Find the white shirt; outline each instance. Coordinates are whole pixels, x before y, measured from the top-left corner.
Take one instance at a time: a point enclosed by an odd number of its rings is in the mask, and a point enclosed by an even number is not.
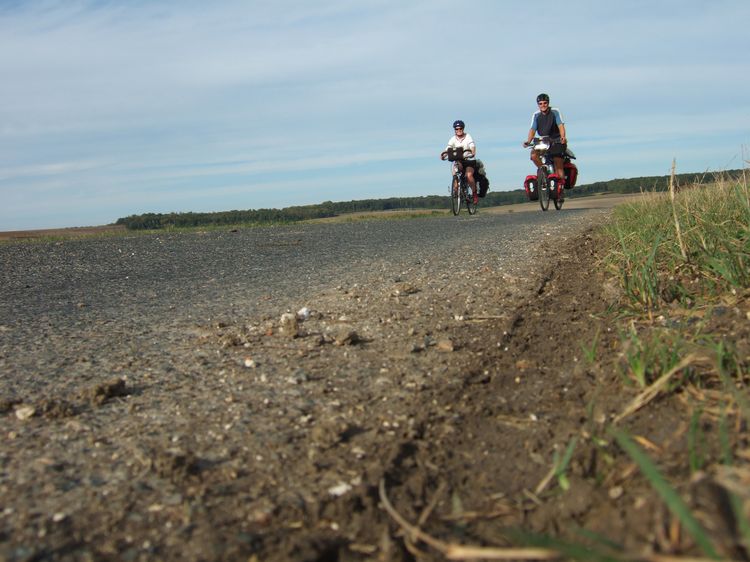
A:
[[[446,150],[450,148],[456,148],[461,147],[465,151],[471,150],[476,151],[475,144],[470,134],[466,133],[461,139],[454,135],[449,141]],[[476,158],[476,154],[471,158]]]

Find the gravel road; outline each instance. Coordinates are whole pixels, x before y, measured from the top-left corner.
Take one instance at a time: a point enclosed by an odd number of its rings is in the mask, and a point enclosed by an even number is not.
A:
[[[307,306],[314,308],[316,295],[332,287],[369,286],[417,277],[467,276],[470,271],[484,268],[514,276],[528,276],[546,264],[538,262],[540,243],[550,248],[599,219],[603,209],[540,213],[492,214],[412,220],[385,220],[212,232],[137,235],[59,242],[0,244],[2,294],[0,298],[0,367],[5,374],[0,391],[8,395],[28,384],[36,391],[70,374],[70,364],[84,354],[106,361],[124,348],[164,349],[181,330],[171,333],[169,328],[232,319],[270,318]]]
[[[379,479],[404,464],[402,450],[415,446],[417,425],[446,436],[461,417],[458,411],[448,420],[442,412],[467,392],[462,385],[507,375],[483,366],[485,346],[502,346],[502,327],[488,336],[481,321],[513,322],[512,308],[537,293],[541,277],[559,255],[609,212],[611,203],[582,208],[572,203],[561,212],[496,212],[406,220],[378,220],[223,231],[129,235],[76,240],[0,243],[0,415],[4,428],[0,452],[0,560],[54,559],[207,560],[221,559],[324,560],[331,549],[347,551],[346,560],[366,559],[380,549],[379,559],[399,560],[404,555],[375,545],[387,522],[371,498]],[[311,312],[295,338],[284,337],[280,317],[307,307]],[[514,469],[521,475],[529,470],[519,464]]]

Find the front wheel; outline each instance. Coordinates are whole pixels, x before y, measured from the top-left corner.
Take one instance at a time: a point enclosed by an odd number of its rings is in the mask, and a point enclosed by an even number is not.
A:
[[[549,207],[550,193],[550,187],[547,178],[547,172],[545,167],[541,166],[538,169],[537,177],[539,200],[542,211],[547,211]]]
[[[451,210],[454,216],[459,214],[461,201],[461,195],[458,176],[454,176],[452,181],[450,190],[451,196]]]

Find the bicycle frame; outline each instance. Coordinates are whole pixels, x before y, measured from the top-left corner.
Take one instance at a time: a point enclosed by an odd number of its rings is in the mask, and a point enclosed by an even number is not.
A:
[[[552,199],[556,209],[560,210],[562,206],[564,198],[561,186],[561,180],[555,172],[554,162],[554,158],[547,153],[554,142],[548,137],[534,138],[529,146],[533,150],[538,154],[542,164],[538,168],[536,177],[538,194],[540,205],[543,211],[548,211],[549,200]]]
[[[470,215],[475,215],[478,206],[474,203],[473,194],[464,173],[464,165],[465,161],[461,158],[452,159],[453,173],[450,191],[451,201],[451,209],[454,216],[459,214],[462,201],[464,202]]]

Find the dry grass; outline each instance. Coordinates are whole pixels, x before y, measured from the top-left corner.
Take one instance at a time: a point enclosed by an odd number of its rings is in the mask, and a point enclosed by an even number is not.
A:
[[[23,240],[50,239],[64,239],[79,238],[114,234],[127,232],[123,225],[104,225],[102,226],[78,227],[51,229],[46,229],[0,232],[0,241]]]

